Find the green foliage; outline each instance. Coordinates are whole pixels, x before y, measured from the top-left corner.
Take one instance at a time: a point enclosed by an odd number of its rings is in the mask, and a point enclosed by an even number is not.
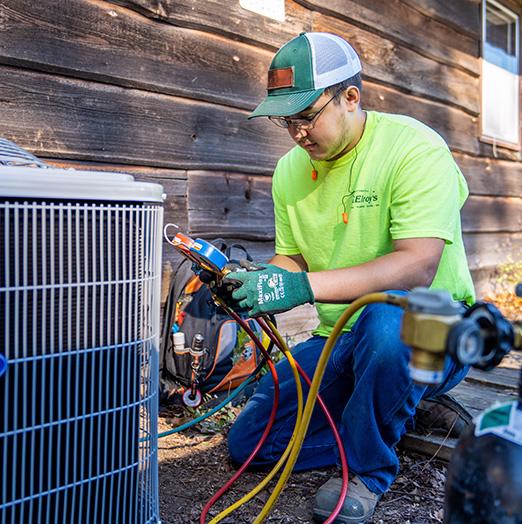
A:
[[[522,283],[522,257],[521,255],[516,263],[511,261],[498,267],[496,272],[496,276],[494,280],[494,285],[493,292],[484,299],[493,302],[509,320],[516,320],[520,321],[522,318],[522,298],[515,296],[515,288],[517,284]]]
[[[216,413],[201,422],[195,426],[195,429],[201,433],[206,434],[211,434],[220,433],[227,429],[235,420],[239,412],[239,408],[231,406],[229,403]],[[211,409],[206,404],[207,402],[215,397],[206,393],[203,398],[203,403],[197,408],[192,408],[184,406],[188,420],[193,419],[205,414]]]
[[[238,410],[230,405],[227,405],[214,415],[206,419],[198,424],[201,433],[211,434],[220,433],[229,428],[238,416]]]
[[[251,338],[241,327],[237,332],[236,344],[233,350],[232,359],[234,365],[243,358],[243,354],[247,345],[251,342]]]
[[[511,261],[498,267],[496,273],[496,277],[494,285],[496,292],[505,292],[512,293],[516,285],[522,282],[522,260],[515,262]]]

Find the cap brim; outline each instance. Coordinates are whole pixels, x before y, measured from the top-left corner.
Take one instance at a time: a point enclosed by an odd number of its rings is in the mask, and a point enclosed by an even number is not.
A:
[[[312,104],[321,96],[326,88],[321,89],[296,93],[276,94],[269,94],[248,117],[249,119],[264,116],[290,116],[298,113],[304,110]]]

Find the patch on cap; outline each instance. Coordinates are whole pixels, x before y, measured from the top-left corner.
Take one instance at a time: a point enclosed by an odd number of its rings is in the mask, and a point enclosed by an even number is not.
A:
[[[273,58],[268,72],[267,93],[266,97],[249,116],[249,118],[264,116],[290,116],[298,113],[309,107],[323,93],[325,89],[352,77],[361,71],[361,64],[358,55],[348,42],[342,38],[334,34],[322,32],[309,32],[300,34],[282,46]]]
[[[282,68],[276,69],[270,69],[268,72],[268,82],[267,86],[268,90],[291,87],[294,87],[294,70],[293,66],[291,67]]]

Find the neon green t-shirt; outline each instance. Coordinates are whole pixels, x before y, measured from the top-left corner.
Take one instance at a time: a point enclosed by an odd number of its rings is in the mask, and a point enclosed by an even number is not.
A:
[[[393,251],[393,240],[420,237],[437,237],[445,240],[445,248],[431,288],[448,290],[455,299],[473,303],[474,288],[468,267],[461,233],[460,210],[468,195],[467,185],[444,140],[433,130],[411,117],[368,111],[364,133],[356,147],[335,161],[313,161],[319,177],[314,181],[311,176],[312,167],[307,151],[297,146],[280,159],[275,170],[272,189],[274,202],[276,233],[275,252],[282,255],[302,254],[311,272],[355,266],[369,261]],[[320,324],[314,333],[327,336],[347,305],[316,303]],[[356,321],[355,317],[345,326],[346,331]],[[349,216],[347,225],[343,219],[343,211]]]

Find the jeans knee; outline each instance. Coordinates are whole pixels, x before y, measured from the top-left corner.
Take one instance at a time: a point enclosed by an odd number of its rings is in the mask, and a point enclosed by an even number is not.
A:
[[[369,351],[369,357],[367,360],[367,368],[373,369],[373,374],[380,377],[385,377],[397,379],[400,377],[409,378],[409,360],[410,352],[409,348],[400,344],[380,343],[377,340]]]
[[[380,303],[376,303],[366,306],[359,320],[360,327],[365,331],[371,333],[378,333],[379,336],[390,335],[394,336],[399,334],[402,320],[404,313],[403,309],[390,304]]]
[[[263,390],[255,393],[247,403],[229,430],[227,438],[230,457],[234,463],[239,464],[243,463],[253,451],[265,429],[268,420],[270,416],[272,403],[269,396],[263,393],[264,389],[261,382],[257,388]]]
[[[231,460],[235,465],[241,465],[247,460],[257,445],[265,428],[264,427],[257,432],[248,434],[245,427],[242,427],[241,420],[239,424],[236,422],[229,431],[227,438],[228,449]],[[279,459],[278,450],[273,448],[278,434],[277,430],[271,432],[260,449],[256,453],[255,457],[251,463],[251,466],[264,466],[275,463]]]
[[[233,463],[240,464],[246,461],[251,451],[245,444],[245,437],[244,432],[241,427],[241,421],[238,420],[233,424],[228,433],[227,439],[229,455]]]
[[[371,304],[365,308],[354,330],[355,339],[359,341],[356,350],[360,359],[375,368],[381,369],[386,373],[392,374],[397,367],[407,367],[411,350],[402,342],[400,334],[403,315],[403,310],[395,306],[387,304]]]

